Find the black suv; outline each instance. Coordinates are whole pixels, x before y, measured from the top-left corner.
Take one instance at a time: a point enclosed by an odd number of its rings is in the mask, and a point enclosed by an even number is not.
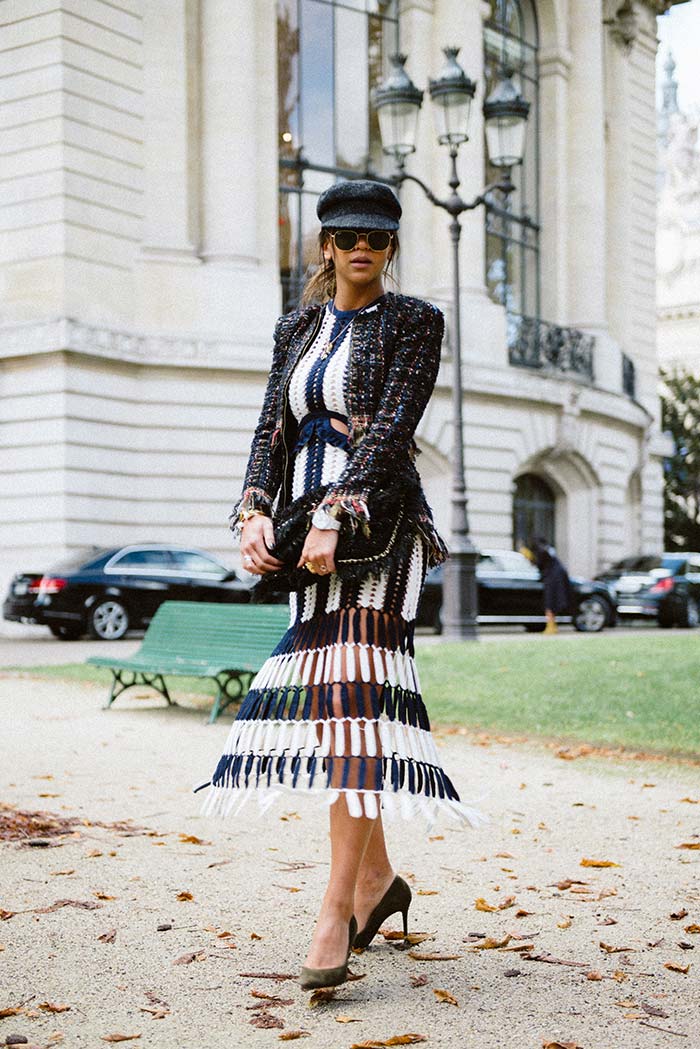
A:
[[[638,555],[625,558],[614,564],[595,578],[615,588],[617,611],[620,617],[656,619],[661,627],[678,626],[688,628],[695,628],[700,620],[700,553],[684,552],[668,552],[656,555]]]

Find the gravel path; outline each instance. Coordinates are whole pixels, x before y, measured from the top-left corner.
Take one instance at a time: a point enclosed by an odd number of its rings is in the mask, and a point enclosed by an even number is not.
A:
[[[566,762],[542,747],[475,743],[463,734],[437,733],[447,766],[466,800],[478,799],[492,822],[480,832],[438,824],[428,837],[419,826],[388,828],[396,866],[415,888],[410,928],[433,935],[413,951],[453,956],[450,960],[420,960],[383,938],[351,963],[362,979],[340,988],[334,1000],[311,1007],[295,981],[241,974],[296,974],[304,954],[327,873],[326,816],[292,799],[260,820],[251,808],[233,824],[201,819],[192,785],[209,775],[227,731],[228,719],[209,727],[200,708],[164,708],[152,697],[122,697],[110,712],[101,709],[105,691],[93,685],[60,683],[0,674],[0,706],[4,714],[0,799],[8,806],[78,818],[75,829],[46,848],[13,841],[0,844],[0,909],[16,913],[0,923],[0,1011],[22,1006],[21,1013],[0,1019],[0,1039],[23,1033],[34,1046],[98,1047],[109,1034],[131,1035],[142,1049],[269,1047],[294,1029],[309,1032],[299,1043],[312,1049],[339,1049],[409,1033],[423,1034],[428,1048],[539,1049],[548,1042],[571,1043],[584,1049],[657,1049],[699,1045],[697,1010],[700,986],[700,913],[700,775],[697,768],[664,763],[627,765],[591,757]],[[507,941],[504,949],[475,947],[473,934]],[[59,900],[90,901],[90,908],[65,905],[39,913]],[[583,858],[619,864],[605,868],[580,866]],[[478,897],[501,909],[489,913],[474,909]],[[260,1010],[261,994],[283,999]],[[143,831],[103,825],[128,820]],[[447,991],[458,1003],[440,1002],[435,991]],[[71,1006],[60,1013],[41,1008],[42,1003]]]

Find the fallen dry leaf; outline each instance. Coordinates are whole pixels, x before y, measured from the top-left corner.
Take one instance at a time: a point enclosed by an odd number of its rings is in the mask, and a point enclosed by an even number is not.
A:
[[[664,963],[664,967],[671,971],[680,973],[684,974],[688,974],[690,968],[690,964],[687,964],[684,966],[674,962],[668,962]]]
[[[700,799],[693,799],[687,796],[679,800],[682,802],[693,804],[700,804]]]
[[[176,897],[177,901],[191,901],[194,899],[193,894],[187,891],[183,891],[178,893]]]
[[[92,893],[97,899],[108,900],[113,900],[118,898],[108,894],[101,891],[96,891]]]
[[[206,959],[206,953],[203,949],[198,951],[190,952],[181,955],[171,963],[175,965],[184,964],[189,964],[195,961],[202,961]]]
[[[511,934],[506,934],[503,938],[488,937],[488,936],[479,941],[470,943],[470,947],[480,950],[498,949],[506,946],[512,938]]]
[[[600,949],[609,954],[625,952],[634,951],[634,949],[630,947],[618,946],[611,945],[604,942],[600,940],[599,945]]]
[[[189,835],[184,833],[180,833],[179,838],[180,842],[185,843],[189,843],[199,845],[208,845],[213,844],[209,841],[206,841],[197,837],[194,835]]]
[[[279,1040],[295,1040],[301,1038],[310,1036],[312,1032],[300,1029],[299,1029],[297,1030],[291,1030],[283,1033],[278,1036]]]
[[[497,912],[499,908],[495,905],[488,904],[484,897],[480,897],[475,900],[475,909],[479,911],[486,912]]]
[[[591,971],[586,974],[586,979],[590,981],[602,981],[604,977],[600,972],[596,971]]]
[[[611,978],[619,983],[624,982],[628,979],[628,974],[621,970],[617,970],[613,972]]]
[[[100,1036],[102,1040],[109,1042],[119,1042],[138,1039],[141,1037],[141,1033],[129,1035],[118,1033],[112,1033],[104,1036]]]
[[[550,1041],[544,1040],[542,1044],[543,1049],[583,1049],[578,1043],[572,1042]]]
[[[421,961],[440,961],[457,960],[462,956],[457,954],[444,954],[433,952],[422,952],[411,950],[408,953],[408,957]]]
[[[671,920],[681,920],[686,917],[688,913],[687,909],[683,908],[678,911],[672,912],[669,916]]]
[[[17,1007],[8,1007],[0,1009],[0,1019],[12,1016],[19,1015],[23,1010],[22,1005]]]
[[[419,1034],[406,1034],[395,1036],[385,1040],[372,1040],[354,1044],[349,1049],[381,1049],[392,1046],[414,1044],[425,1042],[428,1040],[427,1036]]]
[[[140,1007],[140,1011],[144,1011],[152,1015],[152,1019],[162,1019],[171,1014],[167,1008],[159,1007]]]
[[[277,1005],[288,1005],[293,1004],[294,999],[282,999],[281,997],[267,994],[267,993],[255,990],[251,990],[250,993],[252,997],[262,1000],[268,1003],[273,1003]]]
[[[249,1023],[252,1025],[262,1029],[280,1029],[284,1028],[284,1021],[280,1018],[266,1012],[260,1012],[250,1018]]]
[[[696,842],[685,842],[680,844],[675,847],[679,849],[692,850],[700,850],[700,841]]]
[[[71,1010],[71,1005],[57,1004],[46,1001],[38,1004],[38,1008],[42,1010],[54,1013],[59,1013]]]
[[[71,875],[75,873],[75,869],[61,869],[63,870],[49,871],[50,875],[55,876],[67,875]]]
[[[557,923],[557,927],[561,929],[565,929],[569,928],[572,924],[571,918],[567,918]]]
[[[614,861],[591,859],[587,859],[585,858],[580,861],[580,866],[591,868],[604,868],[619,867],[622,865]]]
[[[669,1014],[666,1012],[659,1006],[644,1002],[640,1002],[640,1006],[646,1014],[660,1018],[669,1018]]]
[[[428,983],[428,977],[422,974],[411,974],[409,978],[412,987],[417,988],[424,986]]]
[[[95,901],[81,901],[69,899],[56,900],[52,905],[44,908],[34,908],[35,913],[47,913],[61,908],[67,906],[71,906],[82,909],[91,910],[101,908],[102,904]]]
[[[354,1018],[347,1016],[338,1016],[334,1018],[337,1023],[346,1024],[358,1022],[362,1022],[361,1018]]]
[[[416,894],[422,896],[430,896],[439,894],[438,890],[432,890],[418,889]]]
[[[99,941],[106,943],[114,943],[116,938],[116,934],[117,932],[116,928],[112,928],[97,937]]]
[[[320,988],[313,991],[309,1000],[309,1007],[313,1008],[331,1001],[336,997],[336,990],[335,986],[330,988]]]
[[[531,912],[520,907],[515,913],[515,918],[521,918],[530,915],[535,912]]]
[[[700,934],[700,925],[696,924],[691,924],[684,927],[684,931],[689,934]]]
[[[459,1006],[457,999],[452,994],[445,990],[437,989],[432,989],[439,1003],[450,1004],[455,1006]]]
[[[575,967],[583,967],[588,968],[588,963],[569,960],[560,959],[546,952],[541,952],[536,954],[528,952],[522,954],[521,957],[526,960],[530,960]]]
[[[575,885],[587,885],[588,883],[584,881],[576,879],[567,879],[562,880],[555,884],[555,887],[561,891],[569,889]]]
[[[254,941],[259,941],[263,939],[263,938],[264,937],[254,932],[250,934],[250,939]]]

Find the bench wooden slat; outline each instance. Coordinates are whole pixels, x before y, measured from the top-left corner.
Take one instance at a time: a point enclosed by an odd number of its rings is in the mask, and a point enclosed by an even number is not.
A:
[[[209,677],[217,680],[218,692],[209,722],[214,720],[229,702],[243,694],[243,675],[252,676],[269,656],[288,628],[289,610],[287,605],[231,604],[169,601],[160,606],[153,618],[138,650],[132,657],[93,656],[86,659],[89,664],[112,669],[113,679],[107,708],[125,688],[138,684],[150,684],[172,704],[163,676]],[[228,686],[232,681],[238,690],[235,697],[231,696]],[[126,681],[126,675],[133,675],[133,680]]]

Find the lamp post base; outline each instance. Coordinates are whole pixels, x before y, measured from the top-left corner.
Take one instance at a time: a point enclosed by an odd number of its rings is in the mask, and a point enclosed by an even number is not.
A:
[[[444,566],[443,575],[442,637],[447,640],[478,640],[477,617],[477,591],[476,568],[478,553],[467,537],[460,550],[452,549],[450,556]]]

